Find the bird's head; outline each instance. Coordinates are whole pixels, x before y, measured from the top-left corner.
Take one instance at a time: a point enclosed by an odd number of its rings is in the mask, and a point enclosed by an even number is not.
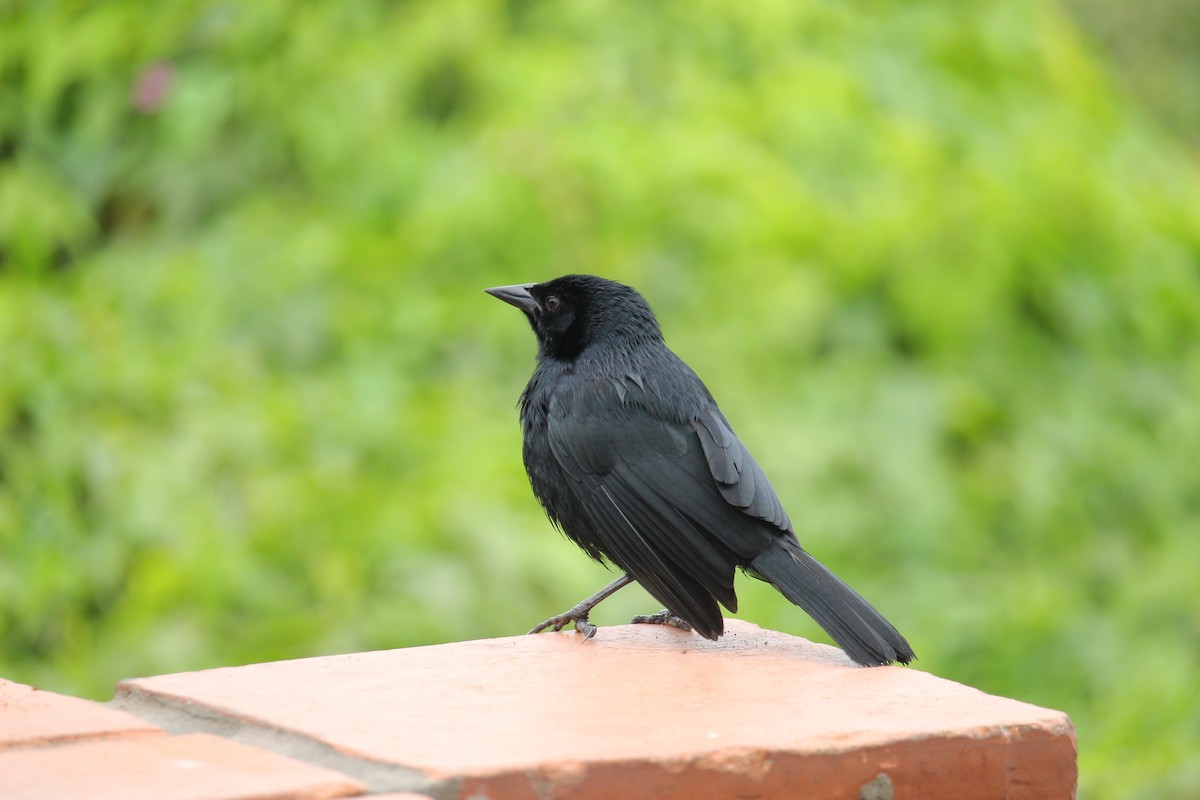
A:
[[[603,346],[632,347],[645,343],[663,341],[657,320],[644,298],[631,287],[596,276],[575,274],[563,276],[543,283],[514,285],[490,288],[484,291],[524,311],[539,342],[539,355],[564,360],[573,360],[590,347]]]

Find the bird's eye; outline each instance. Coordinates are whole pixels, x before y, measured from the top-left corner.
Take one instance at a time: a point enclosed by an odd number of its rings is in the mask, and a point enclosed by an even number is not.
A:
[[[561,301],[557,296],[551,295],[545,298],[544,303],[546,310],[552,313],[556,312],[561,307]]]

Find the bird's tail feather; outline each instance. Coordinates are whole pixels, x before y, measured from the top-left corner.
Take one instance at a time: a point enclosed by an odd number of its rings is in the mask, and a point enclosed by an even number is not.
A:
[[[905,638],[861,596],[791,539],[780,539],[751,561],[752,569],[776,588],[790,601],[804,609],[842,648],[856,662],[863,665],[881,665],[898,661],[906,665],[916,657]]]

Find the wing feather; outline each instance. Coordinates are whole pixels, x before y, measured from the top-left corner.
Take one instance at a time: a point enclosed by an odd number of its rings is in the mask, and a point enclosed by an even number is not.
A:
[[[725,500],[748,515],[768,522],[783,531],[791,531],[791,523],[767,477],[715,406],[710,406],[699,414],[692,424],[706,457],[711,474]]]

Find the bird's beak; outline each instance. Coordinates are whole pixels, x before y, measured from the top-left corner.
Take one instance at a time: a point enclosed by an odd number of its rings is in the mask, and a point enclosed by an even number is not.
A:
[[[485,292],[509,304],[514,306],[528,314],[533,314],[537,308],[537,303],[530,293],[530,288],[537,284],[519,284],[484,289]]]

